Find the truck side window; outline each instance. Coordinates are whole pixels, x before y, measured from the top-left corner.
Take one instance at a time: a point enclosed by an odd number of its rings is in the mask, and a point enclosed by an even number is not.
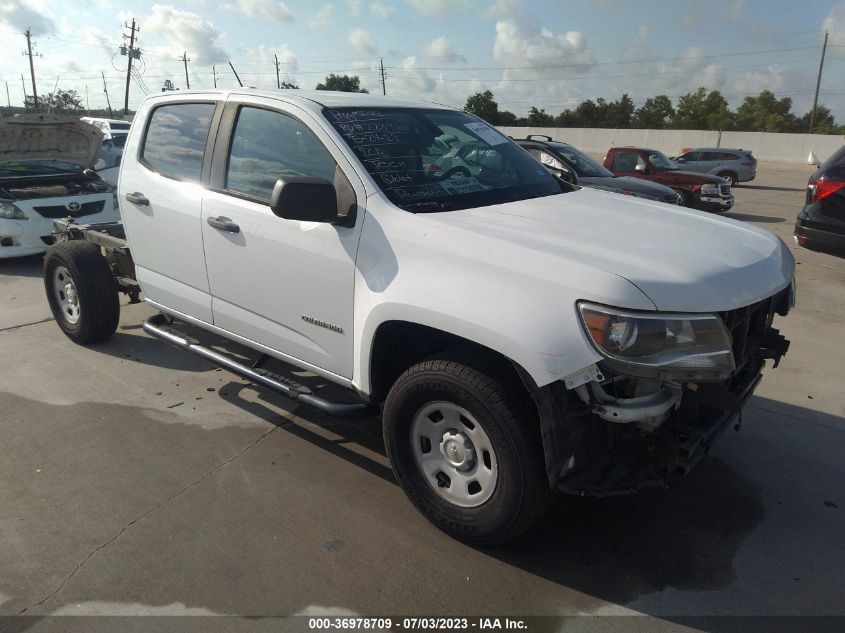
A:
[[[619,152],[614,156],[613,165],[613,171],[630,172],[634,172],[637,164],[645,164],[636,152]]]
[[[180,180],[200,180],[203,157],[211,120],[216,106],[211,103],[178,103],[158,107],[152,113],[141,152],[141,159],[144,164],[163,175]]]
[[[277,179],[292,176],[318,177],[333,182],[335,177],[336,163],[328,151],[306,126],[294,118],[281,113],[255,107],[243,107],[239,113],[231,144],[227,170],[226,189],[269,201]]]

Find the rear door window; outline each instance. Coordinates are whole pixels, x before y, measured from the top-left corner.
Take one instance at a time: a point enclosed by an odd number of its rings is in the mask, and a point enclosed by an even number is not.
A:
[[[216,106],[212,103],[176,103],[157,107],[152,113],[141,152],[141,160],[146,166],[163,175],[174,179],[200,181],[203,157],[211,122]]]
[[[700,157],[700,161],[719,161],[722,154],[719,152],[710,152],[702,151]]]
[[[616,153],[613,160],[613,171],[626,172],[634,172],[638,164],[644,164],[638,153],[621,151]]]

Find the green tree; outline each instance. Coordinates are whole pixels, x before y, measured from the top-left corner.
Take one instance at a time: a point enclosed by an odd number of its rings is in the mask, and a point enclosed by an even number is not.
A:
[[[517,117],[514,113],[504,110],[506,111],[498,111],[498,119],[496,123],[497,125],[510,126],[515,126],[517,123]]]
[[[578,127],[578,118],[576,112],[570,109],[566,109],[555,117],[555,126],[560,127]]]
[[[38,101],[39,107],[47,109],[53,112],[62,113],[71,113],[82,112],[84,109],[81,98],[75,90],[57,90],[56,92],[50,93],[39,97]]]
[[[641,107],[637,109],[634,115],[632,123],[633,127],[645,129],[662,129],[675,115],[675,110],[669,97],[665,95],[659,95],[647,99]]]
[[[468,97],[464,109],[465,111],[475,115],[494,125],[498,123],[500,114],[498,109],[498,105],[491,90],[487,90],[481,93],[477,93]]]
[[[538,109],[532,106],[527,117],[529,126],[536,127],[550,127],[554,125],[554,117],[546,113],[544,109]]]
[[[749,131],[784,132],[792,128],[795,117],[791,112],[792,100],[787,97],[778,100],[770,90],[763,90],[757,97],[747,96],[737,110],[736,115],[736,126],[738,130]]]
[[[605,114],[603,127],[616,128],[631,128],[632,120],[635,111],[635,107],[634,103],[627,93],[624,93],[618,100],[608,103]]]
[[[606,127],[608,103],[602,98],[598,97],[594,103],[592,100],[587,100],[578,105],[574,112],[574,121],[576,126],[581,127],[591,127],[593,128]]]
[[[360,79],[358,76],[340,75],[336,75],[333,73],[328,75],[322,83],[317,83],[316,90],[328,90],[345,92],[368,93],[366,89],[360,87]]]
[[[681,129],[716,130],[733,129],[733,116],[728,107],[728,103],[718,90],[708,92],[704,87],[700,87],[696,92],[679,97],[676,112],[671,122],[673,127]]]
[[[299,89],[299,86],[295,84],[290,82],[282,81],[280,84],[280,88],[283,89]]]
[[[845,130],[845,126],[838,126],[829,108],[823,105],[817,105],[815,110],[816,114],[814,119],[812,133],[817,134],[842,134]],[[799,119],[793,121],[791,131],[795,132],[804,133],[808,133],[812,110],[810,110]]]

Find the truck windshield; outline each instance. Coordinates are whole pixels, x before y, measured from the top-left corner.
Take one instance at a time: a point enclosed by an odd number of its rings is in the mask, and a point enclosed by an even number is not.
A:
[[[544,167],[505,136],[486,123],[462,112],[432,109],[394,108],[326,108],[325,116],[343,138],[387,197],[400,208],[415,212],[435,212],[486,206],[530,198],[559,194],[570,189],[554,178]]]
[[[678,166],[661,152],[654,150],[649,150],[648,154],[649,160],[654,168],[660,171],[665,171],[678,170]]]

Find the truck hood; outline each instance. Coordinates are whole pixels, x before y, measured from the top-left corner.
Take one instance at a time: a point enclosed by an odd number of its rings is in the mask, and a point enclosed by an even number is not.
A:
[[[64,161],[78,165],[83,168],[93,167],[99,153],[102,140],[102,132],[93,126],[71,116],[40,114],[26,114],[0,119],[0,164],[17,161],[42,160],[53,160]]]
[[[668,170],[659,173],[666,173],[681,177],[687,182],[697,184],[725,184],[725,180],[719,176],[698,172],[679,170]]]
[[[581,185],[594,187],[617,191],[622,190],[650,196],[661,199],[674,194],[672,189],[658,183],[635,177],[605,176],[599,177],[579,177],[578,184]]]
[[[503,250],[516,249],[510,253],[525,263],[525,274],[531,274],[532,253],[554,254],[562,268],[572,263],[591,266],[623,277],[639,288],[660,311],[711,312],[732,310],[762,300],[787,286],[794,275],[794,258],[781,240],[769,232],[739,221],[675,206],[583,188],[570,193],[460,211],[439,213],[437,219],[461,243],[481,245],[477,257],[489,257],[491,266],[497,265]],[[488,238],[478,242],[472,235]]]

